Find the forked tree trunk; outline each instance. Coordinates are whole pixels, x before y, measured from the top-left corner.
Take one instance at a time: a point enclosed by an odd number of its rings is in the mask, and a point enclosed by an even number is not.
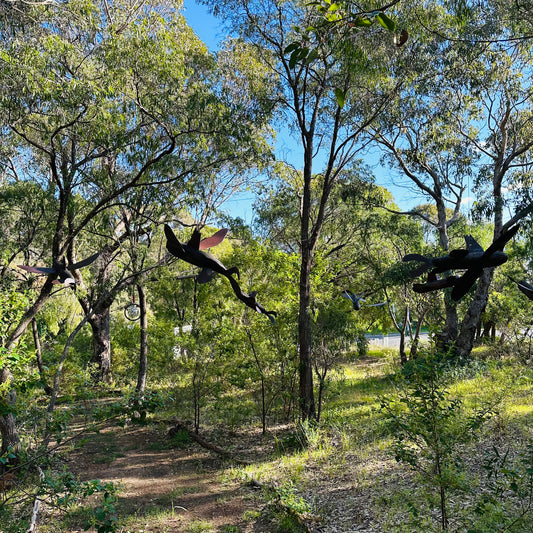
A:
[[[485,309],[488,301],[489,289],[492,279],[494,269],[485,269],[479,279],[473,300],[469,307],[461,325],[461,329],[455,344],[455,350],[458,355],[464,357],[469,356],[473,348],[476,332],[477,325],[481,316]]]

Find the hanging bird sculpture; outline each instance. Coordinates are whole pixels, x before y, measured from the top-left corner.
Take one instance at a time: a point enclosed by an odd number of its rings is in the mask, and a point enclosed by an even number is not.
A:
[[[70,265],[67,269],[65,257],[59,260],[54,260],[53,267],[49,268],[45,267],[37,267],[25,265],[16,265],[20,268],[26,271],[40,275],[49,275],[53,274],[58,278],[53,280],[53,284],[63,284],[66,286],[72,286],[76,284],[76,281],[71,271],[79,269],[89,265],[95,261],[100,254],[100,252],[98,252],[77,263]]]
[[[447,255],[436,258],[428,258],[419,254],[409,254],[403,257],[404,262],[416,260],[424,263],[409,273],[413,278],[431,269],[427,284],[437,285],[433,275],[450,270],[467,270],[460,278],[448,282],[440,279],[444,287],[434,287],[439,288],[453,286],[451,297],[454,301],[460,300],[468,291],[481,275],[484,268],[496,267],[506,262],[509,257],[503,250],[508,241],[516,234],[520,226],[516,225],[500,235],[485,251],[470,234],[465,237],[466,249],[453,250]]]
[[[199,283],[206,283],[212,279],[214,273],[218,273],[227,277],[236,274],[239,278],[239,272],[237,266],[227,269],[218,259],[202,250],[220,243],[224,238],[227,230],[220,230],[224,233],[219,233],[218,238],[213,239],[217,234],[209,238],[204,240],[204,245],[202,244],[200,231],[196,228],[187,244],[180,243],[171,228],[166,223],[164,229],[167,240],[166,247],[171,254],[189,263],[202,269],[198,277]],[[205,241],[209,241],[206,246]]]
[[[364,291],[360,294],[358,295],[350,291],[346,290],[342,293],[342,297],[349,299],[352,303],[353,308],[356,312],[357,311],[361,309],[361,303],[364,303],[365,301],[363,297],[365,293]]]
[[[386,304],[386,302],[383,302],[374,304],[370,304],[362,306],[361,303],[367,302],[363,298],[365,291],[359,295],[347,290],[345,290],[341,296],[348,299],[352,302],[353,310],[357,311],[361,309],[361,307],[377,307],[382,306]],[[375,292],[377,291],[372,291]]]
[[[180,243],[171,228],[166,223],[164,229],[167,240],[166,246],[168,251],[173,255],[189,263],[202,269],[197,278],[198,283],[205,283],[211,280],[215,273],[219,273],[228,279],[237,298],[257,312],[264,314],[273,322],[276,312],[267,310],[255,300],[257,292],[253,292],[249,294],[243,293],[238,282],[233,276],[235,273],[239,278],[239,272],[237,267],[226,268],[219,260],[202,250],[219,244],[225,237],[227,230],[220,230],[211,237],[203,240],[200,239],[200,231],[195,229],[191,238],[187,244]]]

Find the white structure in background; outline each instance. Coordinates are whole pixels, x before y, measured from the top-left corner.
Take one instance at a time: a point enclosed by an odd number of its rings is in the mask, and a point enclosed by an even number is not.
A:
[[[394,334],[384,335],[383,334],[377,335],[373,335],[367,334],[365,336],[368,341],[370,346],[374,346],[382,348],[399,348],[400,340],[400,333],[392,333]],[[430,339],[428,333],[420,333],[420,342],[426,342]],[[410,340],[409,336],[406,336],[406,341],[409,342]]]
[[[178,336],[182,333],[190,333],[192,330],[192,325],[185,325],[180,328],[179,326],[175,327],[173,331],[174,332],[174,336]],[[173,347],[173,351],[174,359],[178,359],[182,357],[184,354],[184,352],[180,345],[176,345]],[[181,328],[181,333],[180,331]]]

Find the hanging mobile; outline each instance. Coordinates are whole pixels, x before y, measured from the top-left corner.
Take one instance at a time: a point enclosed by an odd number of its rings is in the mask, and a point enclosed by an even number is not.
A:
[[[133,291],[132,292],[132,302],[125,307],[124,310],[124,314],[127,319],[131,321],[139,320],[140,316],[140,308],[135,302],[135,295]]]

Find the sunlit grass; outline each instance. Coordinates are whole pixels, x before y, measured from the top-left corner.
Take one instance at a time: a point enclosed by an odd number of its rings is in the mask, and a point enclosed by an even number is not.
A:
[[[392,451],[395,438],[387,427],[381,407],[382,397],[398,395],[401,384],[395,373],[399,367],[383,357],[384,364],[352,362],[332,373],[326,391],[321,423],[305,449],[291,452],[266,462],[241,469],[237,475],[243,481],[257,480],[261,482],[293,483],[301,488],[312,482],[313,471],[318,467],[324,480],[341,479],[351,460],[352,483],[356,478],[358,487],[370,490],[382,500],[375,503],[381,510],[383,519],[390,531],[420,531],[421,519],[413,517],[409,502],[409,487],[394,486],[394,493],[388,483],[380,484],[384,471],[400,469],[400,465],[396,465]],[[447,382],[449,397],[461,399],[465,416],[480,410],[488,410],[487,443],[494,432],[514,432],[518,429],[530,428],[533,417],[533,370],[514,360],[495,359],[494,352],[484,349],[478,351],[482,358],[450,369]],[[454,511],[458,516],[463,508],[459,504]],[[431,495],[423,492],[427,506]],[[475,486],[475,472],[471,472],[473,478],[469,481]],[[422,514],[431,514],[427,507]],[[474,448],[467,453],[476,454]]]

